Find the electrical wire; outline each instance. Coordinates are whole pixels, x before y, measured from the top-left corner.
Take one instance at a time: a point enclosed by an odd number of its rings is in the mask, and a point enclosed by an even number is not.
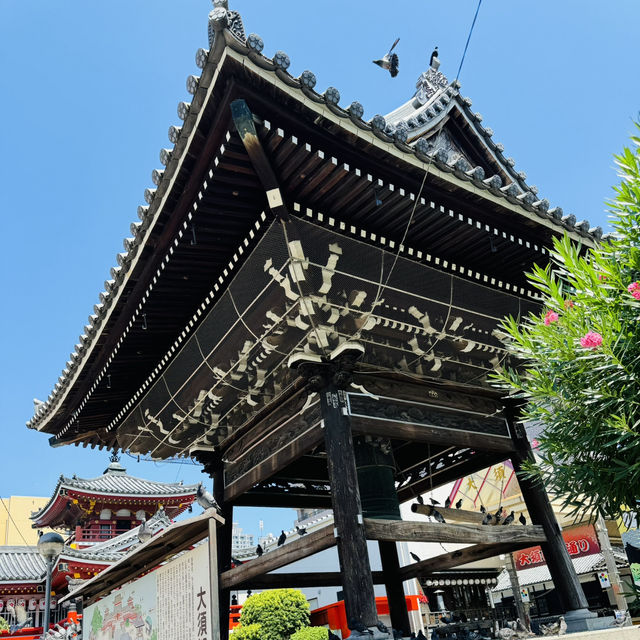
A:
[[[462,68],[466,55],[468,47],[478,15],[482,1],[483,0],[479,0],[473,20],[471,25],[465,45],[463,52],[458,70],[456,76],[456,81],[458,80],[461,72]]]
[[[10,520],[13,524],[17,531],[19,535],[22,539],[26,547],[27,546],[33,546],[28,543],[24,537],[20,529],[13,518],[13,517],[3,498],[0,497],[0,501],[1,501],[5,509]]]

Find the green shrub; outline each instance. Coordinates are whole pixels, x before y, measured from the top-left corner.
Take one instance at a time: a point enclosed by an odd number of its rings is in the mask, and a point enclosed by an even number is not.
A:
[[[241,625],[246,626],[258,624],[262,627],[260,640],[286,640],[295,632],[309,624],[309,605],[304,595],[297,589],[276,589],[263,592],[249,597],[243,605],[240,618]]]
[[[9,625],[5,618],[4,618],[0,616],[0,631],[10,630],[9,629]]]
[[[242,625],[235,628],[231,636],[232,640],[262,640],[263,637],[262,632],[262,625],[256,624]]]
[[[308,627],[300,629],[291,636],[290,640],[328,640],[329,634],[328,629],[324,627]]]

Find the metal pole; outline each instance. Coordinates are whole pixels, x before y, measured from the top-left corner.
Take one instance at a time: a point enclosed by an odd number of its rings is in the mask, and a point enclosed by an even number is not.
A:
[[[596,523],[596,528],[602,554],[605,560],[610,582],[615,597],[617,608],[621,611],[627,611],[628,607],[625,597],[622,592],[622,588],[619,574],[611,546],[605,520],[600,513]]]
[[[45,607],[42,638],[45,639],[49,628],[50,619],[51,597],[51,583],[53,563],[53,558],[49,556],[46,560],[46,566],[47,570],[46,575],[45,598]]]

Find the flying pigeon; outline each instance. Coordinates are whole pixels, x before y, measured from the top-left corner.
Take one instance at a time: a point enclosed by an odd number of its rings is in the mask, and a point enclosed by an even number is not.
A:
[[[506,517],[502,523],[502,525],[509,525],[514,521],[515,517],[514,511],[510,511],[512,512]]]
[[[399,67],[399,59],[397,53],[392,53],[393,50],[399,42],[399,38],[397,38],[391,47],[388,53],[382,58],[377,60],[373,60],[373,63],[390,72],[391,77],[395,77],[398,75]]]
[[[461,509],[463,503],[463,499],[461,497],[455,504],[455,508],[457,509]]]
[[[447,523],[442,515],[442,514],[435,509],[433,509],[431,514],[434,519],[438,522],[443,523]]]
[[[445,501],[444,507],[447,508],[449,508],[451,504],[451,500],[450,497],[447,497]]]
[[[409,552],[411,557],[412,557],[415,562],[420,562],[421,560],[419,556],[412,552]]]
[[[277,544],[278,547],[282,546],[285,542],[287,538],[286,534],[285,533],[283,529],[278,539]]]
[[[433,66],[434,59],[438,59],[438,47],[436,46],[431,55],[430,60],[430,66]]]
[[[526,525],[527,521],[525,516],[521,513],[518,519],[519,521],[522,525]]]
[[[256,548],[256,554],[259,558],[260,557],[263,555],[263,549],[261,545],[259,543]]]

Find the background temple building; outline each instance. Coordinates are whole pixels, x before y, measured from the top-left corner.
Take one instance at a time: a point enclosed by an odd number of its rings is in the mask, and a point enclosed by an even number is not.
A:
[[[66,593],[69,587],[94,576],[122,558],[131,548],[139,543],[138,532],[142,521],[153,534],[160,531],[185,510],[190,509],[196,496],[197,486],[144,480],[129,475],[116,458],[112,457],[110,464],[101,476],[89,479],[61,476],[50,499],[42,501],[39,509],[29,515],[34,531],[53,529],[65,531],[66,543],[52,570],[52,590],[55,594],[54,609],[59,596]],[[0,614],[11,623],[15,621],[7,609],[8,605],[24,605],[35,627],[40,626],[44,604],[46,566],[37,549],[37,532],[34,546],[0,546]],[[60,607],[53,617],[54,621],[67,613]]]
[[[179,124],[169,127],[170,147],[162,149],[142,206],[89,319],[48,399],[39,405],[27,426],[50,435],[52,445],[81,444],[165,458],[193,456],[214,479],[214,493],[226,523],[218,538],[220,619],[228,615],[231,589],[340,584],[348,618],[373,628],[377,622],[374,583],[385,585],[392,626],[408,633],[410,624],[402,583],[461,565],[541,544],[570,626],[586,628],[594,623],[544,489],[533,481],[520,482],[531,523],[509,527],[483,527],[481,514],[467,509],[425,510],[403,520],[399,504],[508,459],[517,471],[533,454],[516,405],[491,384],[491,373],[513,363],[501,342],[500,320],[540,312],[539,301],[524,277],[534,264],[547,264],[552,239],[565,233],[585,247],[599,242],[603,232],[549,204],[519,170],[459,88],[440,71],[437,56],[418,80],[416,94],[391,114],[365,119],[362,104],[340,105],[340,92],[331,85],[320,93],[311,70],[293,78],[288,55],[282,50],[267,58],[260,36],[246,33],[240,15],[217,0],[209,18],[209,47],[195,54],[200,73],[186,78],[191,101],[178,103]],[[238,506],[332,509],[334,522],[241,565],[231,565],[233,509]],[[310,575],[281,568],[337,545],[340,570]],[[463,543],[465,548],[417,561],[399,557],[396,542]],[[382,571],[372,568],[367,548],[373,543],[379,551]],[[116,529],[118,504],[107,506]],[[67,507],[48,507],[62,518]]]

